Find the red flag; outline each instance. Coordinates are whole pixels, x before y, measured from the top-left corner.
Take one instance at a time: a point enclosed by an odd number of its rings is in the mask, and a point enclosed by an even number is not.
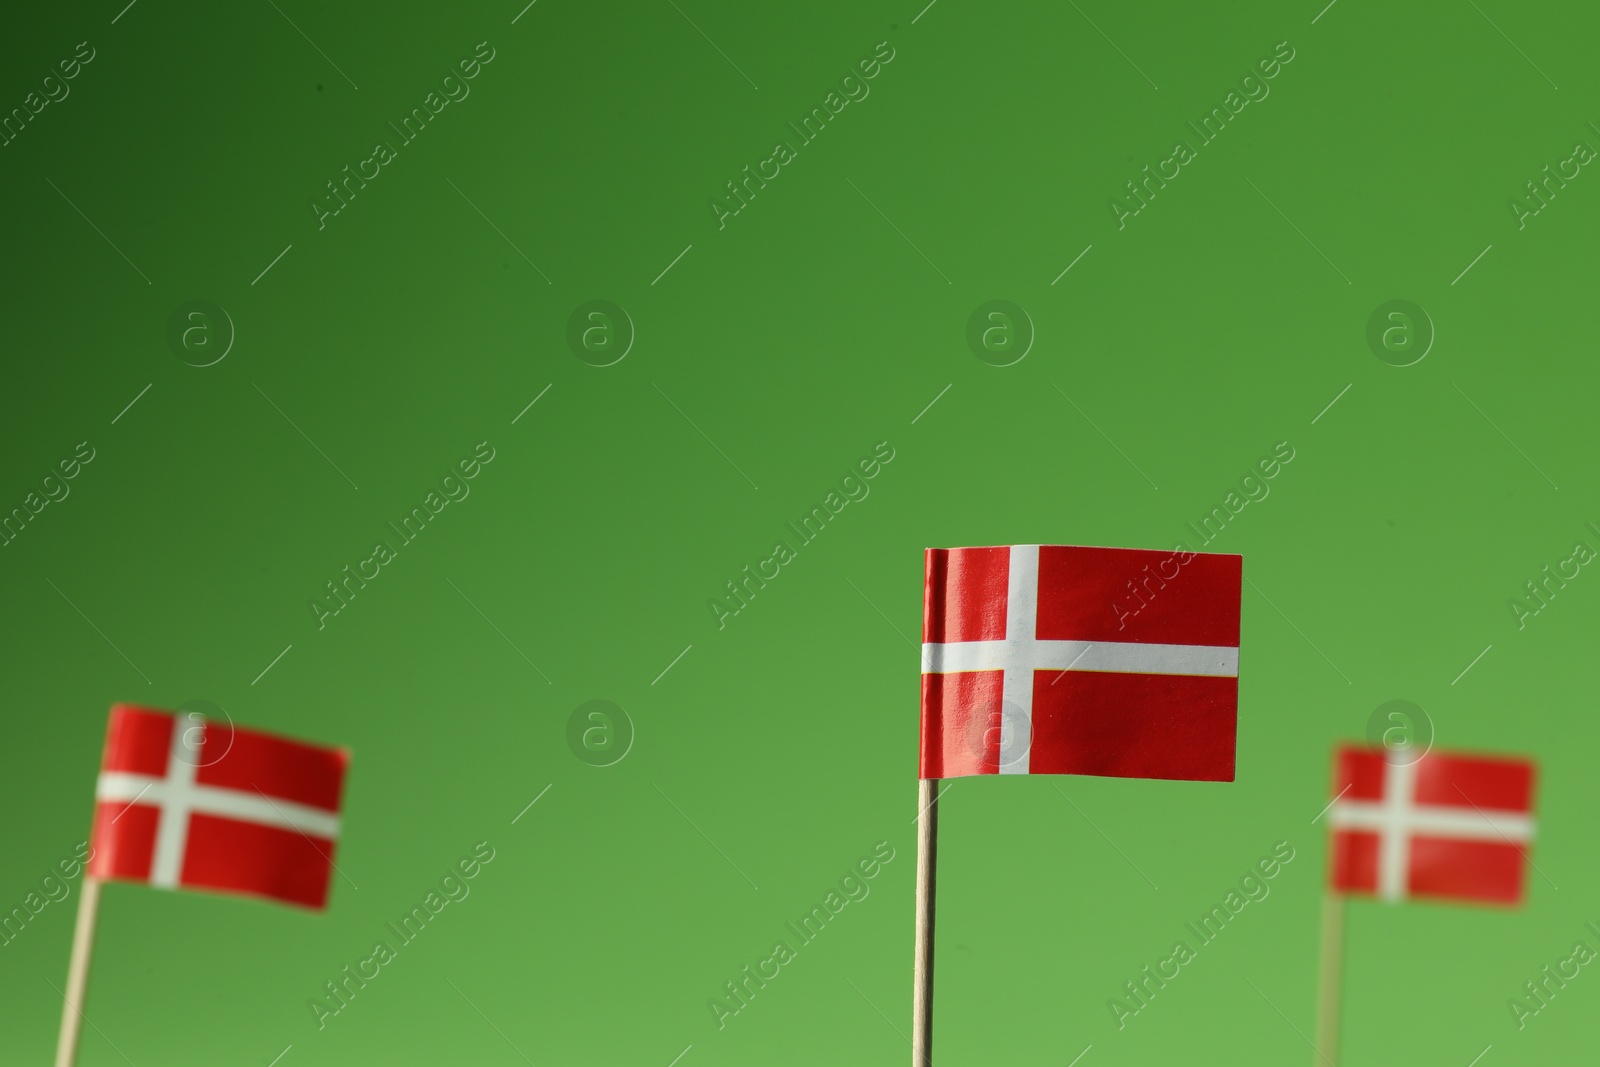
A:
[[[312,745],[201,718],[119,704],[111,709],[102,770],[98,780],[90,874],[96,878],[138,881],[164,888],[198,889],[252,895],[318,909],[325,907],[339,827],[340,798],[348,754],[345,750]]]
[[[1422,896],[1498,904],[1518,904],[1525,895],[1526,851],[1534,836],[1533,802],[1534,763],[1520,758],[1470,756],[1432,751],[1412,762],[1404,762],[1406,753],[1348,745],[1335,751],[1334,799],[1327,814],[1332,835],[1330,874],[1332,887],[1346,893],[1375,894],[1391,902]]]
[[[998,773],[1063,773],[1126,777],[1229,781],[1234,779],[1242,557],[1236,555],[1064,546],[1015,546],[926,550],[920,777],[939,778]]]

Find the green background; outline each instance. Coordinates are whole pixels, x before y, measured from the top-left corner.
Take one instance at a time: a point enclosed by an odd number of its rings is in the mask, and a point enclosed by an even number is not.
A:
[[[1587,569],[1520,630],[1507,602],[1600,522],[1592,463],[1595,183],[1587,168],[1520,230],[1507,200],[1596,134],[1595,11],[1577,4],[1220,4],[822,3],[436,4],[335,11],[288,0],[231,7],[112,2],[10,11],[0,45],[0,110],[10,111],[83,39],[97,55],[1,154],[6,389],[0,395],[0,508],[10,510],[85,439],[97,456],[0,554],[6,723],[0,758],[0,908],[15,907],[86,834],[108,704],[214,701],[240,723],[352,748],[339,866],[327,914],[121,884],[105,890],[81,1064],[598,1063],[679,1066],[903,1062],[908,1058],[921,548],[1039,541],[1169,548],[1281,440],[1296,457],[1208,548],[1246,556],[1237,781],[1230,785],[1066,778],[957,781],[942,801],[937,1050],[941,1064],[1102,1064],[1310,1062],[1330,752],[1391,698],[1418,702],[1444,747],[1525,753],[1539,761],[1539,836],[1526,907],[1350,906],[1343,1063],[1544,1064],[1593,1055],[1600,981],[1585,971],[1519,1033],[1505,1002],[1600,920],[1600,866],[1592,840],[1596,598]],[[47,1063],[56,1035],[77,884],[0,950],[5,1062]],[[497,855],[456,903],[319,1032],[307,1004],[481,840]],[[1105,1004],[1281,840],[1297,858],[1121,1032]],[[483,440],[497,451],[471,489],[321,630],[307,604]],[[723,1030],[706,1005],[881,840],[896,859]],[[883,440],[896,458],[722,630],[707,603]],[[1296,58],[1122,230],[1107,202],[1287,39]],[[308,205],[483,40],[495,60],[323,230]],[[708,205],[883,40],[894,61],[724,229]],[[597,297],[625,307],[638,335],[625,360],[597,369],[568,349],[568,316]],[[1421,363],[1394,368],[1367,347],[1367,318],[1392,298],[1425,307],[1438,337]],[[967,318],[991,298],[1022,306],[1038,335],[1022,362],[994,368],[967,347]],[[221,363],[191,367],[165,341],[173,309],[197,297],[225,307],[237,339]],[[625,759],[595,768],[568,748],[568,718],[593,698],[621,705],[637,732]]]

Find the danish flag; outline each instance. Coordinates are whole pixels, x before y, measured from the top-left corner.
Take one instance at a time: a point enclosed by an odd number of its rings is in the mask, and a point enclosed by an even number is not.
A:
[[[1049,773],[1223,781],[1234,779],[1242,561],[1241,556],[1073,546],[1018,545],[926,550],[922,674],[920,777],[939,778],[984,774]]]
[[[325,907],[340,824],[340,799],[348,755],[345,750],[311,745],[192,716],[119,704],[111,709],[103,763],[97,786],[91,877],[137,881],[163,888],[197,889],[257,896],[316,909]]]
[[[1526,848],[1534,837],[1533,803],[1534,763],[1524,759],[1429,752],[1413,760],[1408,752],[1362,747],[1336,749],[1334,799],[1327,813],[1332,834],[1330,876],[1333,888],[1348,893],[1374,894],[1391,903],[1419,896],[1498,904],[1518,904],[1525,895]]]

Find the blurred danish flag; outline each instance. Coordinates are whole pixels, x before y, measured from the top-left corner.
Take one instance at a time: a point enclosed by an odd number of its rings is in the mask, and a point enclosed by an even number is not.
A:
[[[1535,764],[1525,759],[1430,752],[1413,760],[1405,750],[1346,746],[1335,751],[1334,798],[1327,812],[1331,833],[1330,877],[1333,888],[1348,893],[1374,894],[1393,903],[1420,896],[1505,905],[1520,903],[1525,895],[1526,850],[1534,838],[1533,799]]]
[[[1019,545],[926,550],[922,666],[920,778],[941,778],[983,774],[1045,773],[1222,781],[1234,779],[1242,556],[1073,546]]]
[[[111,709],[103,763],[97,786],[90,875],[97,878],[136,881],[163,888],[195,889],[250,895],[316,909],[325,907],[340,824],[339,809],[348,752],[233,727],[231,723],[119,704]]]

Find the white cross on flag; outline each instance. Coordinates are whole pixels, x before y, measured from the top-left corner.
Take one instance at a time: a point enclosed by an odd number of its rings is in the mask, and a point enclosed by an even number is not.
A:
[[[111,709],[102,769],[97,783],[91,877],[144,882],[162,888],[198,889],[252,895],[317,909],[325,907],[340,824],[340,799],[348,755],[345,750],[307,744],[192,716],[119,704]]]
[[[1330,876],[1333,888],[1346,893],[1374,894],[1392,903],[1419,895],[1494,904],[1518,904],[1525,895],[1526,850],[1534,836],[1533,802],[1534,764],[1525,759],[1430,752],[1413,761],[1410,752],[1347,746],[1336,750],[1334,791],[1328,817],[1332,837]]]
[[[982,774],[1047,773],[1221,781],[1234,779],[1242,556],[1073,546],[1018,545],[926,550],[920,777],[926,779]]]

